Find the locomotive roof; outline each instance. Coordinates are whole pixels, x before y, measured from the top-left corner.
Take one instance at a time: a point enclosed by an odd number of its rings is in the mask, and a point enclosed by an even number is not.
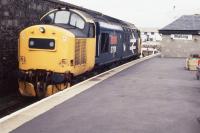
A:
[[[124,29],[124,27],[126,28],[137,29],[137,27],[133,24],[119,19],[106,15],[103,14],[99,12],[91,10],[81,7],[65,2],[60,1],[56,0],[47,0],[49,1],[61,4],[61,5],[65,6],[70,9],[75,9],[81,11],[84,15],[88,17],[90,16],[90,18],[97,22],[102,21],[108,23],[122,26]]]
[[[94,20],[96,22],[102,22],[109,23],[114,25],[118,25],[124,28],[126,28],[137,29],[135,25],[128,22],[123,21],[109,16],[107,15],[102,14],[102,13],[90,11],[84,11],[78,10],[87,17],[89,17],[89,18]]]

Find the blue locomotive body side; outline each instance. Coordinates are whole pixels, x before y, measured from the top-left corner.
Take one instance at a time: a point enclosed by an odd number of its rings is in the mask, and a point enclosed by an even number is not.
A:
[[[96,65],[100,66],[103,65],[118,61],[128,58],[135,57],[139,56],[138,47],[140,37],[139,32],[137,29],[126,28],[122,28],[122,27],[118,25],[114,27],[108,25],[106,26],[102,26],[98,23],[96,23],[96,40],[97,38],[96,45]]]

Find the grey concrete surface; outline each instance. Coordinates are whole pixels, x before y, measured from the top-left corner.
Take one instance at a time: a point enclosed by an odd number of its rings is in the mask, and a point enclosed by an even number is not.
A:
[[[195,80],[195,73],[184,70],[184,59],[162,58],[155,58],[136,65],[128,69],[121,72],[73,98],[67,101],[44,114],[36,118],[13,131],[13,133],[82,133],[200,133],[200,125],[197,121],[197,117],[200,116],[200,81]]]

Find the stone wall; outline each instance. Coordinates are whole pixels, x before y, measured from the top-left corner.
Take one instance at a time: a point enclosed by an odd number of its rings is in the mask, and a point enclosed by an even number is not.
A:
[[[19,32],[24,28],[28,26],[36,24],[39,22],[39,18],[43,15],[48,11],[55,8],[60,7],[66,6],[67,4],[63,2],[60,2],[56,0],[0,0],[0,96],[4,92],[6,92],[16,90],[17,86],[17,70],[18,66],[17,57],[17,43]]]
[[[161,45],[161,49],[162,57],[187,57],[191,54],[200,54],[200,36],[197,36],[193,35],[193,40],[189,41],[191,40],[175,40],[171,39],[170,35],[163,35],[162,38]]]

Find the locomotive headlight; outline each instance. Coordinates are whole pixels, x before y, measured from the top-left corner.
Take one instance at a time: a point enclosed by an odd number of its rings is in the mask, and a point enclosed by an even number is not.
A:
[[[54,47],[55,46],[54,42],[50,42],[49,45],[50,47]]]
[[[39,30],[41,33],[45,33],[45,28],[44,27],[40,27]]]

